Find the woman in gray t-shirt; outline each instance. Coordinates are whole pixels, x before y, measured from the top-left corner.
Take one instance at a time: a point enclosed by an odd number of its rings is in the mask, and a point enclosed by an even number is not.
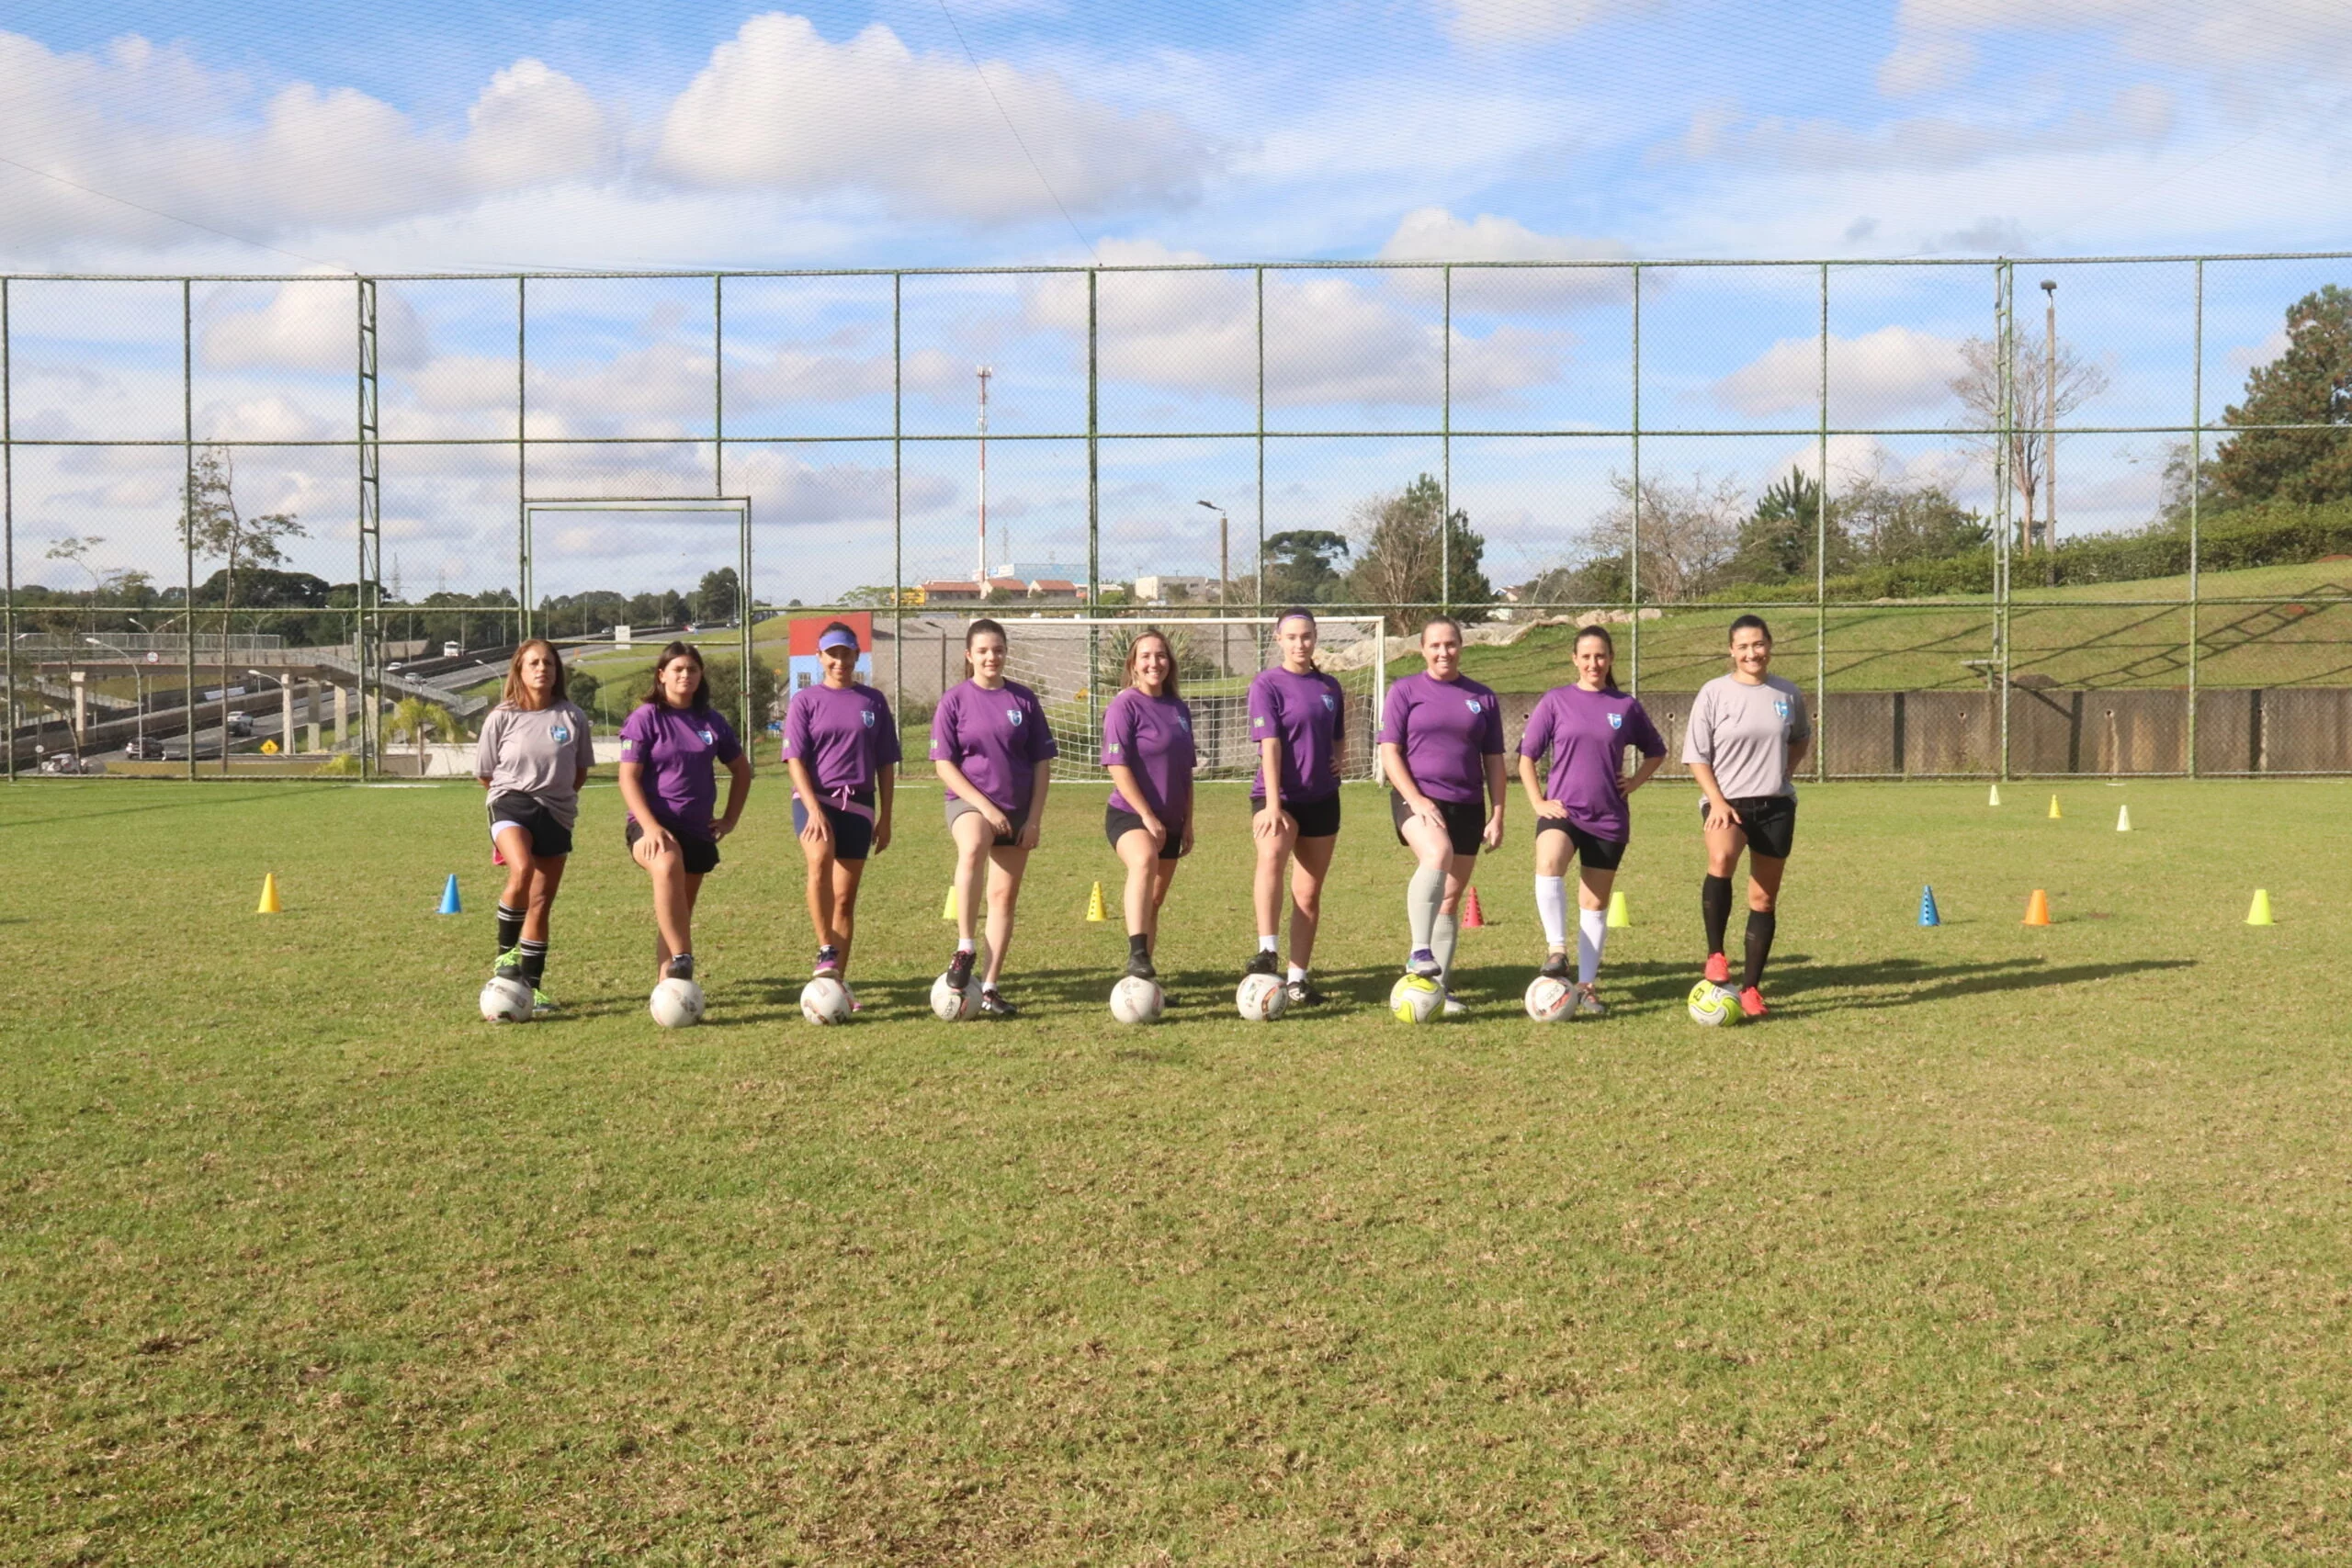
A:
[[[544,638],[522,642],[510,662],[501,701],[482,720],[475,773],[486,790],[490,833],[508,874],[496,913],[497,977],[519,980],[532,987],[534,1019],[555,1010],[543,987],[550,909],[571,852],[580,790],[594,760],[587,716],[566,696],[567,676],[557,649]]]
[[[1705,978],[1720,987],[1730,979],[1724,943],[1731,906],[1731,879],[1744,851],[1749,855],[1748,907],[1740,1004],[1747,1017],[1761,1017],[1768,1010],[1758,987],[1776,932],[1776,898],[1792,842],[1796,799],[1792,780],[1810,748],[1812,734],[1804,696],[1795,684],[1770,673],[1771,635],[1762,617],[1745,614],[1731,623],[1729,672],[1704,684],[1689,713],[1682,757],[1704,794],[1701,810],[1707,859],[1702,898],[1708,944]]]

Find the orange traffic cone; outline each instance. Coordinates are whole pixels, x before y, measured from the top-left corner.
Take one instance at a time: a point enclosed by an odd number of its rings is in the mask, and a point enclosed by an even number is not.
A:
[[[2031,893],[2022,924],[2029,926],[2049,926],[2052,922],[2048,899],[2045,890],[2037,888]]]
[[[1462,917],[1459,923],[1461,929],[1481,928],[1487,924],[1475,886],[1465,888]]]

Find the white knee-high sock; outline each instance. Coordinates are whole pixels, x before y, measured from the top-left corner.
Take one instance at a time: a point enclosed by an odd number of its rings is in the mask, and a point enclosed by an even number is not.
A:
[[[1419,867],[1408,882],[1406,901],[1413,951],[1430,949],[1432,941],[1432,929],[1443,898],[1445,874],[1442,868]]]
[[[1579,908],[1577,949],[1579,984],[1592,984],[1596,978],[1601,964],[1607,932],[1607,918],[1605,910]]]
[[[1450,990],[1451,973],[1458,940],[1459,923],[1458,915],[1441,913],[1435,919],[1432,928],[1431,950],[1441,967],[1440,984]]]
[[[1538,875],[1533,879],[1535,898],[1547,945],[1555,950],[1564,948],[1566,942],[1566,896],[1564,877]]]

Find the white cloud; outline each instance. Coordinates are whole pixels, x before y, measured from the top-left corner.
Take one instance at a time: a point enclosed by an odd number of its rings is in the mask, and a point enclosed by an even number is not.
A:
[[[1903,36],[1894,51],[1879,66],[1877,80],[1881,93],[1896,97],[1922,95],[1957,86],[1966,79],[1975,62],[1975,51],[1966,39],[1941,33],[1915,33]]]
[[[1485,45],[1533,41],[1567,35],[1611,16],[1636,13],[1653,8],[1657,0],[1450,0],[1447,9],[1451,29],[1457,37]]]
[[[1378,259],[1396,261],[1625,261],[1633,258],[1629,248],[1616,240],[1539,233],[1509,218],[1486,213],[1465,221],[1442,207],[1424,207],[1407,214],[1378,253]],[[1631,288],[1626,272],[1591,267],[1484,269],[1456,269],[1453,284],[1456,306],[1477,310],[1527,310],[1630,300]],[[1387,275],[1391,285],[1420,297],[1436,298],[1442,287],[1435,273],[1411,272]]]
[[[2257,67],[2300,75],[2334,73],[2352,61],[2352,9],[2335,0],[1903,0],[1899,19],[1904,29],[1962,31],[2097,32],[2111,34],[2127,54],[2144,61],[2208,70]]]
[[[656,167],[687,184],[806,194],[843,186],[864,189],[920,210],[988,222],[1053,214],[1057,199],[1077,212],[1128,204],[1179,205],[1193,199],[1218,158],[1206,141],[1173,116],[1157,111],[1128,113],[1080,96],[1053,73],[991,62],[986,82],[962,58],[914,54],[889,28],[876,22],[842,44],[828,43],[806,17],[772,12],[749,18],[672,105],[662,128]],[[1018,143],[1003,123],[1008,114],[1021,131]]]
[[[270,367],[356,374],[358,337],[356,285],[347,278],[277,284],[267,302],[257,309],[236,310],[218,316],[204,327],[200,341],[203,362],[209,367],[225,368]],[[387,367],[423,364],[428,354],[426,329],[399,288],[384,284],[378,290],[380,365]]]
[[[2105,103],[2050,123],[1925,115],[1895,119],[1862,130],[1838,119],[1767,117],[1745,122],[1721,105],[1696,111],[1679,143],[1654,155],[1654,160],[1774,167],[1799,172],[1859,170],[1944,171],[1975,167],[2008,158],[2084,152],[2158,143],[2169,133],[2175,118],[2172,95],[2153,84],[2139,84],[2111,95]]]
[[[1890,325],[1856,338],[1830,337],[1828,371],[1834,413],[1840,420],[1876,418],[1939,406],[1951,398],[1950,382],[1963,368],[1959,343],[1899,325]],[[1715,382],[1712,392],[1722,404],[1751,417],[1817,410],[1821,382],[1821,344],[1815,337],[1781,338],[1756,360]]]

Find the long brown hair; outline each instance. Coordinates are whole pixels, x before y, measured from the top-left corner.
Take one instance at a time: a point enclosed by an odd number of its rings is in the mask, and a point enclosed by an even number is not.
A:
[[[665,646],[656,659],[653,668],[653,684],[642,700],[643,704],[665,705],[660,678],[668,664],[681,657],[691,658],[696,665],[698,681],[689,705],[695,710],[704,710],[709,707],[709,689],[706,662],[696,646],[676,639]]]
[[[1603,643],[1611,660],[1609,673],[1602,689],[1611,694],[1618,694],[1621,691],[1614,673],[1614,655],[1613,639],[1609,632],[1598,624],[1589,624],[1579,628],[1572,642],[1572,649],[1589,638],[1596,638]]]
[[[967,679],[973,679],[977,672],[969,655],[970,649],[976,637],[992,632],[1005,644],[1008,650],[1010,646],[1009,637],[1001,624],[991,618],[979,616],[967,625],[965,639],[964,674]]]
[[[565,665],[551,642],[543,637],[532,637],[519,644],[511,659],[502,691],[501,705],[526,710],[533,709],[537,705],[529,700],[533,694],[522,680],[522,666],[526,655],[534,649],[545,649],[554,670],[554,682],[548,706],[567,701],[568,676]]]
[[[1130,638],[1125,658],[1125,684],[1135,687],[1137,671],[1137,655],[1141,643],[1148,638],[1159,638],[1169,660],[1169,668],[1160,694],[1171,698],[1180,696],[1177,660],[1172,640],[1165,632],[1155,626],[1148,626]]]

